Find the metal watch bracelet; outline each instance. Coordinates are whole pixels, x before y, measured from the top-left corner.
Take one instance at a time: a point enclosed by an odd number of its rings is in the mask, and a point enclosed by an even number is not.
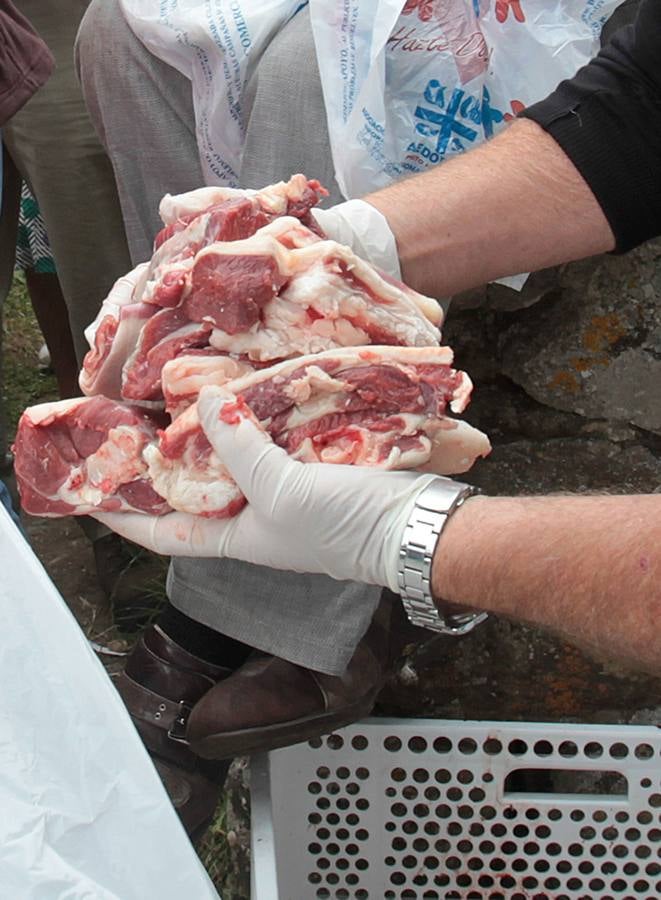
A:
[[[432,560],[441,533],[451,515],[470,497],[479,492],[475,487],[439,476],[419,493],[402,538],[398,571],[398,584],[402,602],[410,622],[414,625],[438,632],[457,636],[466,634],[488,617],[486,612],[454,607],[452,611],[439,609],[433,599],[431,585]]]

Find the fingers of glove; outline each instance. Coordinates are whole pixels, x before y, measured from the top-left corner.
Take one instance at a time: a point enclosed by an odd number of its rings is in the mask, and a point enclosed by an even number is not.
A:
[[[288,477],[302,464],[290,460],[285,451],[274,444],[267,432],[239,411],[230,418],[228,414],[228,393],[215,386],[205,386],[200,393],[197,405],[200,422],[205,433],[215,452],[250,503],[266,513],[272,510]],[[224,408],[226,413],[225,418],[220,418]]]
[[[159,517],[145,515],[140,513],[95,513],[94,517],[115,532],[137,544],[159,554],[170,556],[216,557],[224,555],[224,545],[228,532],[234,527],[232,519],[210,519],[179,512],[173,512]]]
[[[401,279],[401,271],[395,237],[384,215],[372,205],[362,200],[351,200],[326,210],[311,210],[312,215],[330,238],[351,247],[355,253],[395,278]]]

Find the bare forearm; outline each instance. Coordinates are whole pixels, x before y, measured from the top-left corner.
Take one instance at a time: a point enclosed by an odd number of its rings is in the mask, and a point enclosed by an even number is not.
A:
[[[587,184],[558,145],[535,122],[520,119],[492,141],[419,176],[395,184],[365,198],[385,215],[397,241],[404,282],[433,296],[447,296],[505,275],[535,270],[611,250],[616,245],[610,226]]]
[[[434,595],[459,604],[473,605],[513,619],[548,628],[560,636],[588,648],[601,657],[616,659],[661,673],[661,495],[642,496],[471,498],[447,523],[432,564]]]

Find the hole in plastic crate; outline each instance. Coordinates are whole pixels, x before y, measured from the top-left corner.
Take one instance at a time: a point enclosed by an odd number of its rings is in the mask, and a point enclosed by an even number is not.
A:
[[[353,749],[361,751],[367,749],[369,742],[367,738],[363,735],[356,735],[352,738],[351,743]]]
[[[415,800],[418,795],[418,789],[411,785],[407,785],[402,788],[402,795],[404,799],[411,800]]]
[[[577,822],[581,822],[585,817],[585,812],[579,809],[575,809],[570,812],[570,817],[572,821]]]
[[[427,782],[429,779],[429,773],[426,769],[418,768],[413,771],[412,776],[414,781],[420,784]]]
[[[654,758],[654,749],[650,744],[642,743],[637,745],[634,752],[637,759],[646,760]]]
[[[525,741],[519,739],[515,739],[509,742],[508,749],[511,755],[524,755],[528,751],[528,747]]]
[[[460,770],[457,774],[457,779],[460,783],[464,785],[472,783],[474,777],[472,772],[469,770],[463,769],[465,770]]]
[[[461,800],[463,797],[463,791],[459,788],[455,787],[451,787],[447,792],[447,798],[452,801],[456,802]]]
[[[661,794],[655,793],[650,796],[648,801],[649,805],[653,808],[657,808],[661,807]]]
[[[641,845],[635,849],[635,855],[640,859],[646,858],[651,855],[651,849],[645,845]]]
[[[592,856],[599,857],[604,856],[607,851],[605,846],[601,844],[593,844],[590,848],[590,852]]]
[[[412,835],[417,833],[419,829],[418,825],[414,820],[408,820],[402,824],[402,830],[408,835]]]
[[[492,773],[488,772],[487,772],[483,774],[482,779],[485,783],[489,783],[493,781],[494,777]]]
[[[407,777],[407,773],[402,767],[397,767],[391,770],[391,777],[394,781],[399,782],[405,781]]]
[[[591,826],[585,826],[581,828],[579,833],[581,838],[585,840],[591,840],[595,838],[596,834],[596,830]]]
[[[631,841],[636,841],[640,839],[641,834],[638,828],[627,828],[624,834],[625,839]]]
[[[363,767],[358,767],[355,772],[357,779],[364,780],[368,779],[370,774],[368,769]]]
[[[429,835],[433,836],[439,833],[440,827],[438,823],[434,821],[430,821],[425,823],[424,828],[425,833]]]
[[[472,788],[469,792],[469,798],[474,802],[480,802],[485,799],[486,794],[483,789],[479,788]]]
[[[596,810],[593,814],[592,818],[596,822],[600,823],[606,821],[608,815],[602,810]]]
[[[448,783],[451,779],[451,773],[446,769],[440,769],[436,771],[434,776],[436,781],[443,784]]]
[[[467,755],[474,754],[477,749],[477,742],[472,738],[462,738],[459,742],[458,747],[459,751],[463,754]]]
[[[457,822],[450,822],[447,827],[447,833],[451,836],[457,836],[463,834],[463,828],[461,824]]]
[[[350,775],[350,770],[345,766],[340,766],[336,771],[336,777],[342,780],[346,780]]]
[[[576,744],[572,741],[563,741],[559,746],[558,751],[561,756],[568,758],[575,757],[578,753],[578,748]]]
[[[612,796],[628,796],[628,780],[619,772],[593,770],[585,771],[577,770],[527,769],[514,769],[505,778],[504,795],[519,795],[527,793],[541,794],[545,796],[551,796],[556,793],[562,794]],[[545,775],[549,778],[541,792],[535,785],[539,778]]]
[[[652,783],[651,779],[647,778],[643,778],[640,783],[642,788],[646,788],[646,789],[651,787]]]
[[[553,754],[553,745],[547,740],[538,740],[534,745],[533,749],[535,754],[539,756],[547,756]]]
[[[482,819],[487,819],[487,820],[495,818],[496,815],[496,811],[494,807],[489,805],[486,805],[480,808],[480,815]]]
[[[428,746],[427,740],[421,736],[414,736],[409,739],[408,744],[408,748],[411,752],[418,753],[422,753],[426,751]]]
[[[432,801],[437,801],[440,797],[440,791],[437,787],[429,786],[424,791],[424,795],[427,800]]]
[[[499,755],[502,751],[502,743],[499,739],[490,737],[485,740],[482,746],[483,752],[488,755]]]
[[[619,823],[624,823],[628,822],[629,818],[629,814],[624,811],[618,811],[615,815],[615,820]]]
[[[485,830],[484,826],[479,823],[472,823],[469,827],[469,834],[472,836],[480,836],[484,834]]]
[[[610,756],[615,759],[623,759],[627,757],[629,752],[628,747],[623,742],[617,742],[610,746],[609,752]]]
[[[446,737],[439,737],[434,740],[433,745],[433,749],[438,753],[449,753],[452,749],[452,743],[450,739]]]
[[[341,749],[344,745],[344,740],[342,736],[338,734],[332,734],[327,737],[326,743],[329,749],[333,750],[337,750]]]
[[[648,831],[648,839],[653,842],[659,842],[661,839],[661,830],[657,829],[658,828],[653,828]]]
[[[589,758],[595,759],[601,757],[603,754],[603,748],[601,744],[597,742],[592,741],[587,743],[584,748],[584,754]]]
[[[544,839],[549,837],[551,833],[550,828],[546,825],[540,825],[535,828],[535,835],[539,838]]]
[[[399,737],[392,735],[385,738],[383,742],[384,749],[390,752],[396,752],[400,751],[402,747],[402,743]]]

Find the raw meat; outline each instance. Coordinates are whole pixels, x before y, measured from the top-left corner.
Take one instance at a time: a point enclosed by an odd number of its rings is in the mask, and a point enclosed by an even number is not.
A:
[[[387,278],[356,256],[348,247],[317,237],[294,218],[283,216],[245,240],[214,243],[189,260],[180,306],[159,310],[142,328],[137,347],[124,366],[122,396],[132,401],[158,401],[162,396],[160,381],[163,364],[190,349],[207,347],[254,362],[265,363],[344,346],[357,346],[372,343],[417,346],[439,344],[441,309],[436,302]]]
[[[39,405],[26,410],[20,420],[14,446],[16,475],[23,508],[32,515],[55,516],[86,513],[99,509],[109,511],[131,510],[160,515],[171,508],[152,488],[142,454],[146,445],[156,439],[158,425],[164,424],[144,411],[101,397],[74,399]]]
[[[442,474],[455,474],[468,470],[478,456],[484,456],[491,450],[487,437],[467,424],[445,415],[448,408],[459,414],[468,402],[472,386],[468,376],[451,368],[452,350],[443,347],[405,348],[382,346],[343,349],[291,360],[242,377],[224,385],[229,399],[244,405],[291,456],[304,461],[376,466],[389,469],[424,467]],[[144,451],[153,485],[173,508],[201,515],[221,517],[234,514],[242,496],[210,446],[199,426],[196,406],[190,406],[160,436],[158,444],[150,444]]]

